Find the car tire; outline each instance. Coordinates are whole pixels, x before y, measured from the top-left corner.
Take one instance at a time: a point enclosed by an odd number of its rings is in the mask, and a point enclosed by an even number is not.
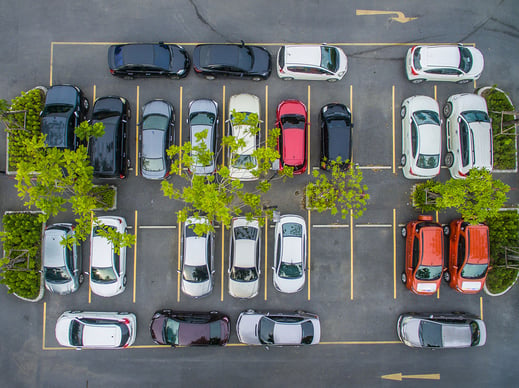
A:
[[[124,78],[122,79],[128,80],[132,80],[135,78],[132,76],[126,75],[122,77]]]
[[[177,75],[171,75],[168,77],[172,80],[178,80],[181,78]]]
[[[215,80],[216,77],[212,75],[207,75],[204,77],[208,80]]]
[[[339,80],[335,78],[331,78],[326,80],[331,83],[336,82]]]
[[[406,238],[407,234],[407,230],[406,227],[403,227],[401,230],[401,236],[404,238]]]
[[[400,111],[400,115],[402,119],[405,117],[406,113],[406,106],[402,106]]]
[[[459,84],[465,84],[470,82],[471,80],[469,79],[465,79],[467,80],[460,80],[455,83]]]
[[[403,273],[402,271],[401,276],[401,280],[403,284],[406,284],[407,280],[407,277],[404,271]]]
[[[419,84],[425,81],[425,79],[413,79],[411,82],[415,84]]]
[[[449,236],[450,234],[450,229],[449,225],[445,225],[444,227],[443,225],[443,232],[445,236]]]
[[[84,282],[84,274],[82,273],[80,273],[78,277],[78,283],[81,284]]]
[[[452,112],[452,104],[451,102],[447,102],[443,109],[443,114],[445,118],[451,117],[450,116]]]
[[[446,283],[450,283],[451,277],[449,271],[445,271],[443,274],[443,278]]]
[[[255,82],[261,81],[261,77],[252,77],[252,81],[257,81]]]
[[[283,77],[282,80],[286,81],[290,81],[294,79],[293,77]]]
[[[452,167],[454,160],[454,156],[452,152],[447,152],[447,155],[446,153],[444,161],[445,165],[449,168]]]
[[[69,313],[76,314],[82,313],[84,311],[80,310],[71,310],[73,311],[69,311]]]
[[[403,154],[402,153],[400,163],[403,168],[406,164],[406,156],[407,155]]]

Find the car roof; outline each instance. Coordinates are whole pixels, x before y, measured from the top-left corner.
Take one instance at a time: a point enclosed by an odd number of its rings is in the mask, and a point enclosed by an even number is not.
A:
[[[419,143],[418,150],[420,154],[428,154],[426,155],[438,154],[441,150],[441,126],[433,124],[423,124],[421,125],[417,125],[418,131],[418,135]]]
[[[328,153],[327,157],[332,160],[336,160],[339,155],[341,157],[343,162],[347,159],[349,160],[351,157],[351,128],[345,124],[345,127],[340,127],[332,126],[328,125]]]
[[[444,323],[442,326],[442,340],[444,347],[458,347],[469,346],[471,345],[472,337],[470,327],[467,323],[453,324],[448,324]]]
[[[106,267],[113,267],[113,249],[112,245],[105,237],[99,236],[93,236],[92,239],[91,265],[93,267],[101,268]]]
[[[420,51],[421,61],[422,66],[433,68],[442,67],[458,68],[460,61],[460,55],[458,46],[423,46]]]
[[[256,240],[241,239],[235,240],[234,257],[234,266],[244,268],[255,267]]]
[[[120,142],[117,141],[117,135],[120,130],[122,133],[121,116],[112,116],[102,120],[97,120],[94,122],[103,122],[105,133],[100,137],[92,139],[90,146],[90,154],[91,160],[95,173],[115,173],[117,170],[117,158],[116,156],[117,150],[120,146]]]
[[[64,259],[65,255],[66,246],[61,245],[61,241],[67,234],[67,232],[59,229],[50,228],[45,231],[44,238],[44,265],[47,267],[60,267],[65,265]]]
[[[443,265],[443,259],[442,255],[443,251],[443,231],[441,227],[435,227],[427,226],[421,228],[419,232],[420,236],[420,249],[422,252],[422,258],[421,263],[422,265],[431,266]]]
[[[285,164],[297,166],[297,165],[301,165],[304,161],[305,153],[304,145],[305,139],[305,131],[301,129],[295,128],[288,129],[283,129],[283,160]]]
[[[491,124],[484,122],[473,122],[468,125],[470,126],[473,138],[474,152],[474,167],[492,167],[492,141]]]
[[[286,263],[301,263],[303,258],[302,249],[302,238],[298,237],[283,237],[283,246],[282,261]]]
[[[301,322],[295,324],[291,323],[291,324],[276,322],[274,328],[273,332],[274,340],[274,344],[301,344],[302,339],[302,335]]]
[[[148,158],[160,158],[164,156],[165,139],[166,131],[154,129],[148,129],[142,131],[142,156]]]
[[[123,59],[123,65],[139,64],[157,66],[164,68],[169,68],[170,54],[169,49],[167,45],[153,44],[128,44],[120,46]]]
[[[487,225],[469,225],[467,228],[468,241],[469,247],[468,251],[469,253],[469,257],[468,262],[472,264],[488,264],[489,260],[489,233]]]
[[[121,329],[117,325],[113,324],[107,324],[105,321],[103,324],[99,325],[89,323],[84,325],[83,332],[83,346],[116,346],[120,345],[122,337],[121,334]]]
[[[184,264],[198,266],[207,264],[207,248],[206,250],[207,242],[207,237],[203,236],[193,236],[185,238],[185,249]]]
[[[224,65],[237,66],[239,58],[240,52],[243,48],[239,45],[231,44],[208,44],[206,45],[201,45],[197,47],[200,51],[200,64],[202,67],[206,67],[210,65]]]
[[[290,46],[285,46],[285,62],[287,66],[300,64],[313,66],[320,67],[321,61],[321,45],[292,45]]]

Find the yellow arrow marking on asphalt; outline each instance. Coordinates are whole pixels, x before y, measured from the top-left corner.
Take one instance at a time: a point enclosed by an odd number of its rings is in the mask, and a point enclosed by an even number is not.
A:
[[[398,381],[402,381],[404,379],[416,379],[435,380],[440,380],[440,374],[429,374],[407,375],[402,375],[402,373],[396,373],[394,374],[384,375],[380,377],[383,379]]]
[[[390,18],[390,19],[401,23],[406,23],[413,20],[418,19],[415,17],[406,17],[403,12],[397,11],[389,11],[369,10],[356,10],[356,15],[358,16],[369,15],[384,15],[386,14],[397,15]]]

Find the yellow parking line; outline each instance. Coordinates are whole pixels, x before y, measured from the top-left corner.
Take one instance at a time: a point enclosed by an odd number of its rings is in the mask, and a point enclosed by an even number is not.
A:
[[[308,236],[307,241],[308,251],[307,249],[308,258],[308,262],[307,264],[308,268],[307,273],[308,271],[308,294],[307,299],[310,300],[311,298],[311,211],[307,210],[308,217],[307,232]]]
[[[222,267],[221,274],[221,301],[225,300],[224,299],[224,244],[225,246],[224,241],[225,229],[222,224],[221,243],[221,269]]]
[[[45,343],[46,327],[46,302],[44,302],[43,305],[43,325],[42,342],[42,348],[44,351],[45,347]]]
[[[350,281],[350,300],[354,300],[353,287],[353,263],[354,259],[353,246],[353,214],[351,209],[350,211]]]
[[[96,86],[94,83],[93,88],[93,97],[92,104],[95,102],[96,98]]]
[[[135,176],[139,176],[139,125],[140,103],[140,89],[138,85],[137,84],[136,91],[136,116],[135,120],[136,124],[136,145],[135,164]]]
[[[49,85],[52,86],[53,82],[53,58],[54,46],[54,42],[51,42],[50,60],[50,78]]]
[[[136,276],[137,270],[136,272],[137,262],[137,246],[138,226],[138,212],[139,211],[135,210],[134,220],[135,228],[135,232],[134,230],[135,235],[134,256],[134,265],[133,272],[134,270],[133,279],[133,303],[135,303],[136,299]]]
[[[183,109],[183,88],[184,87],[180,86],[179,97],[179,117],[177,120],[179,124],[179,169],[178,174],[181,175],[182,171],[182,157],[181,159],[182,153],[181,154],[182,149],[182,131],[183,121],[182,117]]]
[[[393,208],[393,281],[394,285],[393,290],[393,298],[396,299],[396,281],[397,277],[396,262],[396,235],[397,231],[396,216],[396,210],[397,209]]]
[[[310,121],[311,103],[310,101],[311,89],[310,85],[308,85],[307,90],[307,99],[308,97],[307,106],[308,123],[307,128],[307,167],[310,162],[310,128],[311,126]],[[307,168],[307,174],[310,174],[310,168]]]
[[[393,174],[396,174],[395,159],[395,87],[393,84],[392,89],[392,143],[392,166]]]
[[[265,236],[264,241],[265,239],[264,248],[264,257],[265,265],[264,263],[265,268],[264,279],[264,300],[267,300],[267,281],[268,275],[267,277],[268,271],[268,257],[267,253],[268,241],[268,218],[269,217],[265,216],[265,221],[264,230]]]
[[[483,320],[483,297],[480,297],[480,319]]]
[[[225,112],[226,102],[225,97],[226,99],[226,89],[225,85],[223,85],[222,96],[222,102],[223,100],[222,107],[222,139],[225,135],[225,124],[226,116]],[[225,146],[222,153],[222,166],[226,165],[225,164]]]
[[[180,253],[181,247],[181,241],[182,225],[181,222],[178,226],[178,235],[177,262],[177,302],[181,301],[180,300],[180,269],[181,271],[180,263],[181,251]]]
[[[437,100],[437,85],[434,85],[434,99]]]

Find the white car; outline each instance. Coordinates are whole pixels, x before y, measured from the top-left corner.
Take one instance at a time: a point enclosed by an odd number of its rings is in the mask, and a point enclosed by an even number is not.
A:
[[[273,282],[276,289],[281,292],[286,293],[294,293],[299,291],[304,287],[305,281],[307,253],[306,222],[302,217],[295,215],[285,215],[280,217],[280,221],[276,224],[275,231],[275,242],[273,274]]]
[[[110,297],[122,293],[125,289],[127,279],[126,276],[126,247],[121,247],[118,255],[111,242],[99,234],[99,230],[104,227],[112,228],[121,233],[125,233],[127,226],[126,220],[123,217],[109,216],[98,217],[101,225],[93,224],[91,234],[90,259],[90,287],[93,293],[105,297]]]
[[[441,150],[442,146],[441,141],[441,122],[438,103],[432,98],[425,96],[412,96],[403,101],[401,109],[402,129],[402,148],[401,165],[404,176],[408,179],[429,179],[437,176],[440,172]]]
[[[445,156],[445,165],[449,168],[452,178],[465,178],[471,168],[484,168],[491,172],[493,168],[493,140],[491,120],[489,117],[486,102],[484,98],[475,94],[467,94],[454,95],[450,97],[443,109],[443,113],[446,119],[447,152]]]
[[[186,220],[184,227],[182,238],[182,258],[181,256],[182,270],[181,289],[186,294],[196,298],[208,295],[213,290],[214,260],[214,233],[210,232],[199,236],[195,233],[194,228],[197,224],[209,224],[207,217],[197,218],[191,217]]]
[[[320,340],[321,330],[319,317],[311,313],[300,311],[289,313],[282,312],[280,313],[263,313],[252,310],[248,310],[241,313],[237,321],[236,328],[238,338],[240,342],[250,345],[263,345],[267,346],[271,345],[278,346],[293,345],[297,346],[318,344]]]
[[[245,146],[240,148],[234,153],[229,153],[229,175],[231,179],[237,179],[243,181],[250,181],[259,179],[252,172],[257,169],[258,163],[256,157],[252,155],[259,145],[260,141],[259,118],[260,120],[260,100],[256,95],[245,94],[234,95],[230,98],[229,105],[229,134],[237,139],[243,139]],[[233,124],[233,111],[241,113],[252,114],[256,114],[258,119],[258,130],[257,134],[251,133],[250,126],[241,124],[237,125]]]
[[[261,254],[261,231],[257,220],[249,221],[244,217],[238,217],[233,219],[231,227],[230,240],[230,246],[229,267],[228,271],[229,277],[229,294],[234,297],[239,298],[253,298],[258,294],[259,290],[260,276],[261,272],[260,268]]]
[[[484,59],[482,53],[477,49],[473,47],[467,47],[460,44],[458,45],[414,46],[408,50],[405,61],[406,67],[406,73],[409,80],[414,83],[420,83],[424,81],[445,81],[456,82],[460,84],[476,80],[480,77],[484,67]]]
[[[326,80],[330,82],[341,80],[346,73],[347,69],[347,58],[343,50],[337,47],[323,44],[321,45],[291,45],[283,46],[279,49],[277,57],[277,72],[279,77],[284,80]]]
[[[132,345],[135,341],[137,324],[136,317],[133,313],[111,312],[98,312],[66,311],[58,318],[55,330],[55,335],[59,344],[67,347],[99,349],[116,349],[125,348]]]

